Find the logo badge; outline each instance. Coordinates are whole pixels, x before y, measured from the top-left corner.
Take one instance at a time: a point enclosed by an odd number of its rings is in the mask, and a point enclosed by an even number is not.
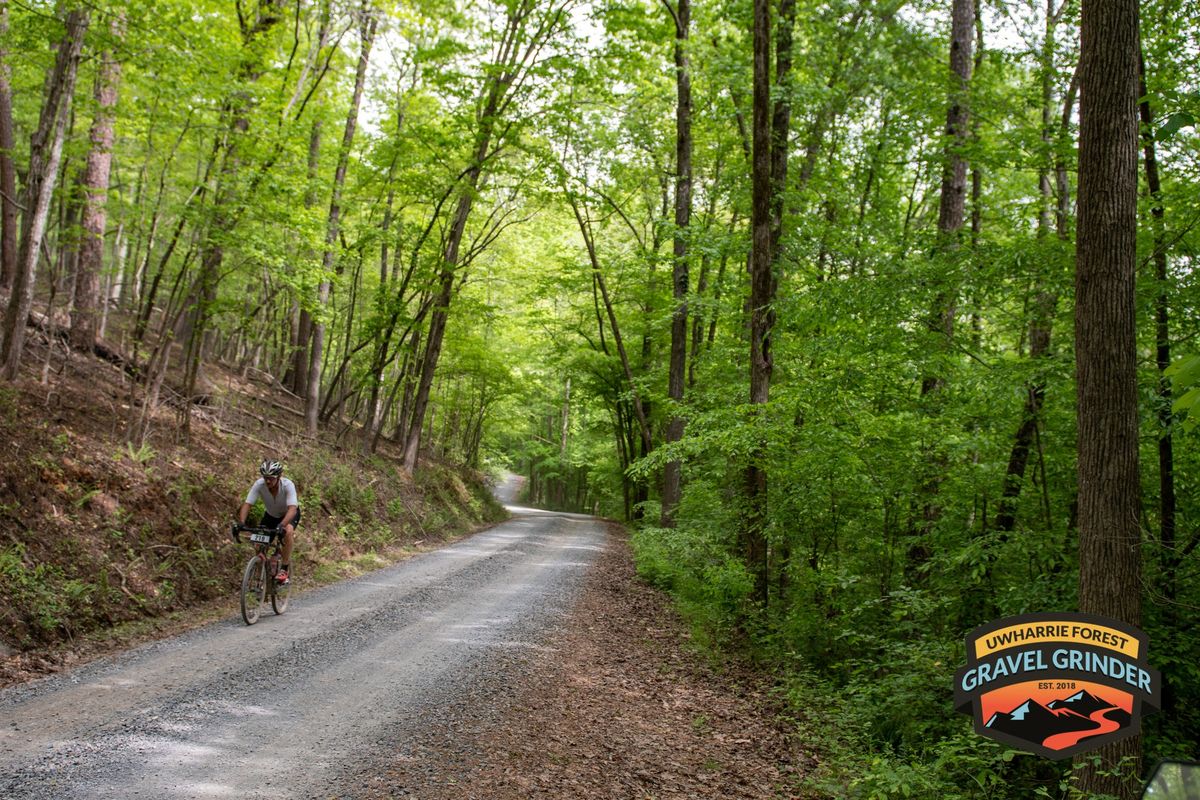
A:
[[[1053,760],[1064,759],[1140,732],[1141,717],[1160,708],[1160,674],[1147,663],[1148,637],[1135,627],[1097,615],[1067,612],[1026,614],[1001,619],[975,629],[966,638],[967,664],[956,672],[955,708],[973,716],[976,733]]]

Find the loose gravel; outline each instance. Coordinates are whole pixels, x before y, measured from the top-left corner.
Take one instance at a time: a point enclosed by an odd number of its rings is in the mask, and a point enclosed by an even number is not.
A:
[[[515,519],[454,545],[344,583],[293,596],[286,615],[267,614],[249,628],[236,617],[36,682],[0,691],[0,797],[38,800],[86,798],[269,798],[366,796],[381,780],[380,765],[406,759],[418,770],[425,753],[452,753],[461,728],[495,720],[512,700],[533,654],[542,652],[576,597],[586,572],[606,545],[603,523],[588,517],[514,508]]]

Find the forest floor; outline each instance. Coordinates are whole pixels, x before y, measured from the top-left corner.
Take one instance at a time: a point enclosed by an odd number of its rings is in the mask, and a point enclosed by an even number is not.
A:
[[[486,716],[471,730],[435,738],[445,746],[396,763],[376,780],[371,798],[406,797],[420,800],[622,798],[744,798],[813,797],[801,787],[804,777],[818,766],[818,757],[799,742],[767,675],[729,661],[716,665],[691,644],[689,631],[664,594],[637,579],[626,533],[614,523],[608,549],[597,559],[577,604],[547,647],[534,655],[503,714]]]

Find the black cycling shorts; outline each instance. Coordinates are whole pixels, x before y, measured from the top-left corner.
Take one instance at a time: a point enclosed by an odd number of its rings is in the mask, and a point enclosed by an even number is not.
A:
[[[282,520],[282,517],[275,517],[265,513],[259,523],[261,527],[272,528],[279,526]],[[301,510],[298,505],[295,516],[291,523],[294,528],[298,526],[301,520]]]

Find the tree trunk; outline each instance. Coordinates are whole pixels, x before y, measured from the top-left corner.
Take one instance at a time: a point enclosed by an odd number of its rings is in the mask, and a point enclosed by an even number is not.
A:
[[[404,449],[403,460],[404,469],[410,474],[415,471],[418,459],[424,418],[435,373],[441,350],[455,279],[454,268],[458,263],[459,249],[473,201],[474,190],[479,177],[479,170],[471,170],[466,188],[460,196],[449,234],[443,258],[443,269],[440,277],[438,294],[435,300],[426,342],[425,352],[413,402],[412,416]],[[491,129],[481,141],[482,150],[477,149],[477,153],[486,152]]]
[[[362,40],[351,107],[348,111],[338,163],[336,168],[328,219],[322,266],[325,277],[319,288],[319,305],[323,308],[328,302],[330,290],[329,276],[334,271],[334,249],[337,244],[340,222],[341,198],[365,82],[370,53],[378,23],[378,15],[370,11],[365,2],[361,12],[360,29]],[[311,345],[305,396],[305,416],[307,433],[314,438],[317,434],[325,324],[318,319],[312,324]]]
[[[1137,626],[1141,621],[1141,547],[1138,448],[1138,415],[1135,334],[1135,285],[1137,221],[1138,57],[1139,8],[1136,0],[1089,0],[1083,4],[1081,21],[1078,209],[1075,324],[1078,442],[1079,611],[1103,615]],[[1132,737],[1101,747],[1097,767],[1091,753],[1076,760],[1078,786],[1085,795],[1109,794],[1131,799],[1139,796],[1140,737]]]
[[[968,163],[962,152],[970,136],[967,96],[973,64],[972,57],[975,16],[973,0],[952,0],[950,55],[950,88],[945,130],[946,137],[940,193],[935,256],[946,262],[954,261],[961,245],[960,236],[965,221]],[[922,520],[908,549],[906,568],[909,577],[915,579],[931,554],[926,538],[942,515],[942,509],[937,498],[946,466],[946,455],[930,447],[924,458],[929,471],[921,485]],[[939,286],[927,324],[930,330],[939,335],[938,353],[946,351],[953,337],[958,304],[956,284],[958,267],[947,262],[944,267],[951,273],[937,278]],[[936,364],[923,377],[920,394],[923,399],[928,399],[932,414],[946,381],[942,366]]]
[[[771,185],[770,208],[770,254],[772,274],[771,297],[772,303],[778,279],[777,273],[784,227],[784,204],[787,186],[790,129],[791,123],[792,64],[793,34],[796,12],[796,0],[779,0],[779,23],[776,35],[775,97],[770,124],[770,179]],[[815,155],[817,145],[815,140],[810,145],[810,152]],[[771,311],[771,326],[774,321],[774,312]],[[802,187],[808,183],[806,177],[802,182]]]
[[[1151,201],[1153,240],[1153,257],[1157,287],[1155,295],[1155,327],[1158,407],[1159,525],[1160,562],[1162,573],[1163,615],[1169,629],[1177,629],[1181,623],[1178,603],[1178,570],[1183,558],[1176,545],[1176,500],[1172,429],[1173,425],[1172,392],[1171,381],[1164,373],[1171,364],[1168,265],[1164,205],[1158,168],[1154,131],[1154,118],[1146,85],[1144,56],[1139,49],[1139,90],[1145,177]],[[1168,675],[1164,680],[1160,710],[1167,716],[1175,714],[1176,679]]]
[[[946,139],[937,228],[937,253],[951,257],[959,248],[959,235],[964,225],[968,162],[961,152],[970,135],[967,98],[972,69],[972,52],[975,14],[973,0],[953,0],[950,52],[951,85],[945,130]],[[936,298],[929,323],[931,329],[941,334],[947,344],[952,337],[957,307],[956,291],[943,285]],[[935,371],[923,379],[921,393],[924,397],[939,391],[944,385],[946,378]]]
[[[752,193],[749,314],[750,361],[749,372],[750,403],[756,407],[767,404],[773,365],[770,340],[774,283],[772,272],[772,151],[769,61],[770,41],[770,3],[766,0],[753,0]],[[739,536],[744,558],[754,579],[754,598],[765,607],[768,597],[767,541],[767,472],[762,464],[764,444],[760,442],[751,455],[745,474],[746,509]],[[752,418],[749,424],[754,425],[758,422]]]
[[[677,88],[676,139],[675,225],[673,251],[673,296],[675,304],[671,325],[671,345],[668,384],[668,395],[672,402],[672,416],[666,431],[666,444],[677,442],[683,437],[684,421],[677,406],[682,403],[685,383],[688,330],[687,326],[689,281],[688,268],[688,238],[691,213],[692,177],[691,91],[688,46],[690,19],[690,0],[678,0],[677,10],[671,11],[669,3],[664,0],[674,19],[676,28],[675,59]],[[675,527],[674,514],[681,495],[681,461],[673,458],[664,468],[660,523],[662,527]]]
[[[786,186],[791,107],[790,93],[795,2],[782,0],[776,41],[775,104],[771,104],[770,49],[770,4],[764,0],[755,0],[753,19],[752,163],[751,251],[749,257],[750,286],[748,299],[749,333],[749,397],[752,407],[767,405],[773,366],[771,337],[776,319],[773,307],[778,280],[777,270],[783,231],[784,191]],[[739,547],[754,580],[754,598],[765,607],[769,596],[769,551],[766,537],[767,503],[766,441],[759,435],[744,473],[745,506],[739,532]],[[751,413],[750,425],[758,425],[763,412],[756,407]]]
[[[104,238],[107,220],[107,197],[113,149],[115,111],[121,66],[113,57],[111,49],[102,54],[96,78],[95,93],[97,109],[90,133],[91,148],[88,154],[83,179],[83,206],[78,261],[75,273],[75,293],[70,342],[77,350],[89,351],[94,347],[98,331],[97,308],[99,301],[99,278],[102,267]],[[115,42],[123,37],[124,13],[119,11],[113,18],[110,33]]]
[[[16,174],[12,158],[14,146],[14,135],[10,78],[10,70],[4,45],[8,36],[8,0],[0,0],[0,290],[11,290],[16,269],[18,240],[17,227]]]
[[[296,325],[292,340],[291,389],[296,396],[305,397],[308,385],[308,355],[312,329],[312,317],[309,311],[297,302]],[[317,204],[317,178],[321,140],[321,119],[315,115],[310,136],[308,158],[308,190],[305,195],[305,207],[310,209]]]
[[[1159,399],[1157,418],[1160,426],[1158,446],[1160,500],[1160,544],[1163,555],[1164,595],[1169,602],[1168,613],[1172,615],[1177,592],[1177,575],[1179,556],[1176,550],[1176,510],[1172,426],[1172,393],[1170,380],[1163,375],[1171,363],[1168,291],[1168,266],[1164,208],[1153,129],[1154,118],[1146,86],[1144,57],[1139,52],[1139,89],[1145,176],[1150,197],[1153,234],[1153,257],[1157,287],[1155,295],[1155,332],[1158,381],[1156,389]]]
[[[26,324],[32,304],[35,273],[60,164],[64,139],[84,36],[89,19],[87,10],[75,10],[68,14],[64,39],[59,46],[55,66],[47,85],[47,93],[37,129],[32,137],[29,173],[24,197],[27,211],[23,218],[22,235],[12,293],[5,318],[3,351],[0,356],[4,378],[11,381],[17,378],[25,337]]]
[[[593,236],[588,219],[583,216],[578,204],[572,195],[568,196],[589,256],[594,281],[599,290],[609,323],[611,333],[631,396],[631,402],[638,427],[643,456],[652,450],[652,437],[646,412],[632,372],[632,368],[607,287],[602,274]],[[631,441],[627,449],[628,460],[622,465],[627,467],[633,460],[634,442]]]

